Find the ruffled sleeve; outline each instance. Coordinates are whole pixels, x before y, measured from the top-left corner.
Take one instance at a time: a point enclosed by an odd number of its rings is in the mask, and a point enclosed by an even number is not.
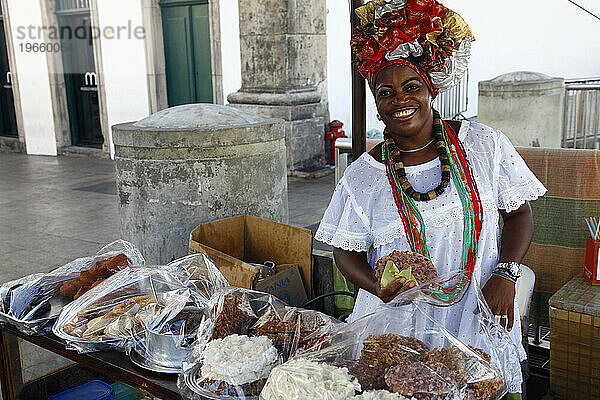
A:
[[[547,190],[528,167],[520,155],[519,155],[510,141],[503,133],[498,131],[498,136],[495,155],[494,190],[498,208],[510,212],[516,210],[527,201],[532,201],[545,194]]]
[[[366,252],[373,245],[373,236],[371,232],[369,221],[363,209],[358,203],[348,186],[345,176],[340,181],[325,212],[319,227],[315,235],[315,239],[341,249],[359,252]]]

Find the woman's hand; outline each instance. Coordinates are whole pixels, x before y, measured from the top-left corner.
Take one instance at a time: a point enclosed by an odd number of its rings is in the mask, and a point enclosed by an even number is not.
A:
[[[493,314],[502,316],[499,323],[509,331],[511,331],[514,323],[514,310],[515,288],[515,284],[505,279],[495,275],[492,275],[485,285],[482,290],[485,299]]]
[[[533,235],[533,221],[532,212],[529,203],[526,202],[516,210],[508,213],[503,210],[500,211],[504,224],[501,237],[499,262],[508,262],[512,261],[520,263],[527,251]],[[512,329],[515,316],[514,311],[515,284],[503,278],[492,275],[482,290],[484,296],[491,310],[495,315],[506,316],[500,320],[501,325],[507,328],[508,332]]]
[[[412,281],[406,284],[406,278],[400,277],[393,281],[387,286],[385,288],[381,288],[381,283],[376,281],[374,290],[375,294],[384,302],[387,303],[394,299],[398,294],[414,287],[416,282]]]
[[[380,283],[376,278],[373,270],[368,263],[366,253],[361,253],[333,247],[333,253],[337,266],[346,279],[354,283],[355,287],[364,289],[377,296],[386,303],[394,299],[398,294],[415,286],[415,282],[411,282],[405,286],[406,278],[398,278],[382,289]]]

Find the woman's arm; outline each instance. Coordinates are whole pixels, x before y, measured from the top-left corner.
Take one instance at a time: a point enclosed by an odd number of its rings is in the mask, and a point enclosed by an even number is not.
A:
[[[533,221],[531,209],[529,203],[525,202],[520,208],[509,213],[501,210],[500,213],[504,222],[501,237],[500,253],[498,262],[521,262],[527,251],[533,235]],[[482,290],[484,296],[492,312],[496,315],[507,316],[506,320],[501,320],[501,324],[505,326],[509,332],[512,328],[514,320],[514,310],[515,284],[505,279],[493,274]]]
[[[502,210],[500,212],[504,222],[501,238],[501,243],[500,254],[498,262],[507,262],[512,261],[520,263],[524,257],[528,249],[533,236],[533,220],[531,208],[529,202],[525,202],[520,208],[509,213]]]
[[[337,267],[347,280],[353,283],[356,287],[364,289],[377,296],[385,302],[389,302],[401,292],[410,288],[414,287],[414,282],[410,282],[406,287],[403,287],[406,281],[405,277],[397,279],[383,289],[375,276],[374,272],[368,263],[366,253],[350,251],[333,247],[333,253]]]

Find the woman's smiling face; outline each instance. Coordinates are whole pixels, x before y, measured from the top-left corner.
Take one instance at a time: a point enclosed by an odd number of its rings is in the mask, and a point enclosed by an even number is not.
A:
[[[427,86],[421,77],[410,67],[396,63],[384,69],[377,75],[374,92],[376,105],[382,120],[390,133],[403,137],[414,137],[419,135],[427,127],[432,118],[431,105],[431,96]]]

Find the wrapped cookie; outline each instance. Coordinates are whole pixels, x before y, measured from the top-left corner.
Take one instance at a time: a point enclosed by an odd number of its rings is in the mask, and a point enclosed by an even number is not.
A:
[[[502,334],[483,325],[478,337],[460,340],[434,318],[429,296],[423,295],[417,289],[416,294],[377,308],[374,313],[354,321],[333,333],[327,341],[327,346],[317,348],[291,358],[288,362],[276,368],[267,381],[265,388],[269,390],[269,398],[285,398],[286,394],[304,390],[310,380],[305,372],[285,367],[294,362],[307,361],[329,366],[333,371],[343,368],[358,384],[352,397],[347,393],[344,384],[337,388],[332,384],[325,393],[319,393],[320,398],[366,399],[375,398],[430,400],[478,399],[499,400],[507,391],[506,379],[512,379],[509,361],[515,354],[516,349],[502,338]],[[285,382],[274,373],[281,370],[286,370]],[[485,344],[487,350],[474,347],[469,342]]]
[[[177,314],[191,296],[187,276],[178,269],[164,266],[155,267],[127,267],[108,278],[103,280],[64,308],[53,327],[53,333],[65,341],[67,348],[76,350],[82,353],[103,350],[116,350],[128,351],[135,337],[143,337],[143,333],[148,327],[159,326],[170,319],[173,313]]]
[[[434,280],[438,277],[437,271],[431,260],[420,254],[407,251],[395,251],[381,258],[376,262],[374,267],[376,277],[380,282],[382,287],[386,286],[396,279],[401,277],[405,278],[407,282],[414,281],[417,286]]]

